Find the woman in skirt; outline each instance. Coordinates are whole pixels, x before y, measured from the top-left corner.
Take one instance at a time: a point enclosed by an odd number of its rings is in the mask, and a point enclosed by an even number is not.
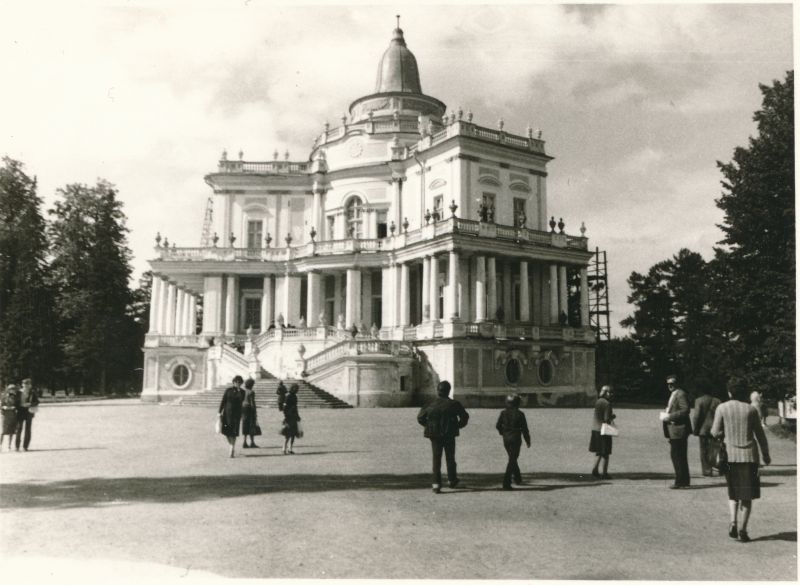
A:
[[[747,529],[752,509],[752,500],[760,499],[759,456],[759,448],[765,466],[771,463],[768,443],[761,422],[760,414],[749,402],[748,390],[743,380],[732,377],[727,386],[730,400],[722,404],[717,408],[712,428],[712,435],[718,438],[723,437],[730,467],[726,475],[730,514],[729,536],[744,542],[750,541]],[[742,511],[741,524],[738,524],[738,511]]]
[[[284,417],[281,434],[285,437],[283,452],[285,454],[294,454],[293,447],[295,438],[302,436],[299,427],[300,418],[298,410],[298,402],[297,395],[299,388],[297,384],[292,384],[286,397],[286,401],[283,409]]]
[[[254,435],[260,434],[258,430],[256,401],[254,387],[255,382],[252,378],[248,378],[244,384],[244,395],[242,409],[242,434],[244,439],[243,448],[258,448],[254,441]],[[250,436],[250,443],[248,446],[247,437]]]
[[[9,384],[3,394],[1,403],[2,413],[2,435],[0,435],[0,450],[2,450],[3,439],[8,436],[8,450],[11,450],[12,439],[17,431],[18,420],[17,419],[17,412],[20,405],[20,396],[18,387],[13,384]]]
[[[600,391],[598,399],[595,404],[593,422],[590,441],[589,451],[596,454],[596,460],[591,473],[593,477],[603,479],[612,479],[608,473],[609,458],[612,452],[612,437],[608,435],[601,435],[601,428],[603,423],[611,424],[616,415],[613,412],[611,404],[612,395],[612,388],[608,385],[604,385]],[[599,470],[602,461],[602,475]]]
[[[219,415],[221,422],[221,432],[226,438],[230,447],[229,457],[233,458],[236,438],[239,436],[239,431],[242,413],[244,394],[242,387],[243,380],[241,376],[237,375],[233,379],[233,385],[225,390],[219,408]]]

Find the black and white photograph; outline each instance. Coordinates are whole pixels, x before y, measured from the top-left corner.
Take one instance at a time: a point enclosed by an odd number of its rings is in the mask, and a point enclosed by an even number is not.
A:
[[[795,154],[793,73],[794,3],[681,3],[308,4],[261,0],[26,2],[0,4],[0,567],[5,578],[35,582],[254,579],[258,580],[547,581],[797,581],[797,535]]]

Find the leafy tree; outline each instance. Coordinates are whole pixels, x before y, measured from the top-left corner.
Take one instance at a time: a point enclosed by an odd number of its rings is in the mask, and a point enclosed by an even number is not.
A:
[[[723,175],[723,193],[716,203],[724,213],[722,246],[716,250],[716,277],[714,303],[719,312],[721,327],[730,343],[726,349],[728,362],[739,366],[753,387],[760,389],[769,397],[781,397],[795,392],[795,214],[793,74],[790,70],[783,82],[775,80],[771,86],[759,85],[763,95],[762,109],[754,114],[759,135],[750,138],[748,146],[736,148],[731,163],[717,163]]]
[[[0,171],[0,379],[3,383],[18,382],[23,378],[30,377],[38,384],[51,385],[54,381],[54,370],[58,357],[52,292],[46,280],[47,267],[46,260],[48,249],[44,219],[40,210],[41,200],[37,193],[37,183],[24,172],[23,164],[5,156]]]
[[[107,182],[100,179],[95,187],[78,184],[69,185],[58,191],[62,198],[50,212],[55,217],[50,227],[53,253],[52,271],[58,290],[57,303],[62,319],[62,347],[65,357],[65,373],[73,384],[105,393],[109,387],[124,384],[131,374],[131,338],[135,325],[130,310],[133,299],[127,283],[131,272],[124,213],[115,188]]]
[[[621,402],[631,402],[650,401],[656,398],[653,394],[649,396],[645,393],[646,385],[646,378],[643,366],[642,352],[633,339],[626,337],[624,338],[614,338],[597,344],[596,365],[597,363],[596,380],[598,387],[607,384],[614,386],[615,399]]]

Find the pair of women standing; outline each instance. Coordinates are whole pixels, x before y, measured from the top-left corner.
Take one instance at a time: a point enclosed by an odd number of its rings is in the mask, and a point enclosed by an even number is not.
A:
[[[254,380],[250,379],[244,382],[241,376],[237,375],[232,379],[233,385],[225,390],[219,408],[219,414],[221,426],[221,432],[226,438],[230,446],[230,457],[234,458],[235,444],[241,424],[244,437],[244,448],[258,447],[254,442],[254,435],[258,434],[257,414],[254,389]],[[246,444],[248,435],[250,439],[250,445]]]

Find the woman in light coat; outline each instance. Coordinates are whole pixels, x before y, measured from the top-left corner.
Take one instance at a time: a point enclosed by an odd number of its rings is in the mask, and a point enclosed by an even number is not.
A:
[[[729,468],[726,474],[730,515],[729,536],[746,543],[750,540],[747,528],[752,510],[752,501],[760,498],[759,450],[765,466],[771,463],[767,439],[761,423],[760,413],[749,402],[748,390],[743,380],[733,377],[728,383],[728,392],[731,399],[717,407],[711,431],[713,436],[719,438],[723,437],[729,464]],[[739,510],[741,510],[741,524],[737,524]]]

